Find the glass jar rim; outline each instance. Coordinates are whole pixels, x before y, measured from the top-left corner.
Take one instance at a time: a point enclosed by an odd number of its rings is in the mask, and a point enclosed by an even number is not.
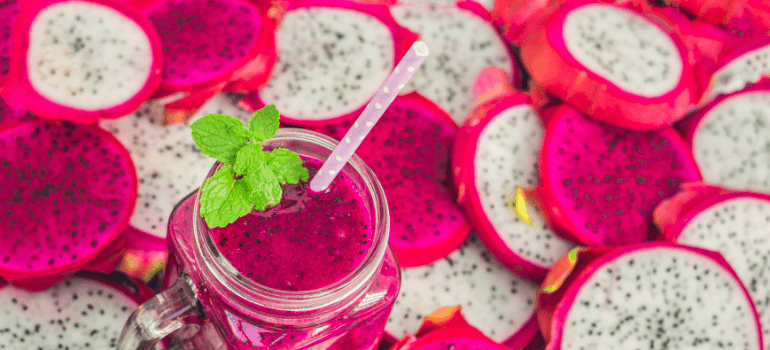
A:
[[[321,311],[330,314],[343,310],[362,297],[378,273],[388,247],[389,225],[389,213],[384,190],[372,170],[365,164],[361,158],[354,154],[346,166],[353,167],[348,176],[359,176],[363,182],[363,188],[358,188],[363,196],[369,195],[371,202],[369,210],[373,215],[373,233],[372,246],[367,255],[355,270],[340,280],[323,288],[304,291],[289,291],[271,288],[258,283],[243,275],[221,254],[200,215],[200,190],[197,194],[193,214],[194,255],[204,273],[208,275],[207,282],[218,292],[235,298],[236,304],[249,308],[264,317],[291,320],[318,317],[314,314]],[[275,137],[262,144],[267,147],[285,141],[294,141],[317,147],[324,152],[328,151],[321,160],[325,161],[337,145],[338,141],[316,132],[303,129],[289,128],[281,128]],[[218,162],[212,168],[206,178],[212,176],[223,164]]]

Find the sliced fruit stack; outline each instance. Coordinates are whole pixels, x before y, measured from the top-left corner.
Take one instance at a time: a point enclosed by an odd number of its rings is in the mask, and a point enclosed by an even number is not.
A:
[[[119,325],[85,322],[79,305],[111,294],[116,300],[105,313],[120,319],[143,300],[134,292],[80,271],[107,273],[117,269],[149,281],[164,265],[166,225],[172,206],[200,186],[211,164],[192,143],[189,125],[210,112],[248,119],[253,110],[276,103],[285,123],[341,138],[413,42],[420,38],[432,52],[357,151],[383,184],[391,214],[390,243],[401,265],[403,285],[387,323],[383,344],[397,350],[440,349],[536,349],[685,348],[770,349],[763,337],[770,334],[770,280],[770,122],[770,6],[759,0],[675,0],[659,2],[640,0],[400,0],[266,0],[9,0],[0,5],[0,56],[0,236],[0,305],[8,327],[0,327],[0,345],[14,346],[22,341],[42,347],[108,347]],[[77,294],[69,321],[106,336],[86,339],[71,327],[35,328],[51,303]],[[16,288],[42,292],[28,295]]]

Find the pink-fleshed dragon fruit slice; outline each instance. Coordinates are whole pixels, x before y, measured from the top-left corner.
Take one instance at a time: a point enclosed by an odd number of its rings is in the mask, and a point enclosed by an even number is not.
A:
[[[565,238],[591,246],[632,244],[645,241],[652,228],[652,210],[663,200],[676,193],[681,183],[699,181],[701,177],[689,147],[671,126],[655,131],[637,131],[620,128],[594,121],[566,106],[561,106],[551,114],[547,127],[540,160],[540,170],[542,185],[538,187],[533,196],[539,203],[552,228]]]
[[[159,238],[166,238],[167,221],[175,205],[190,193],[200,187],[215,161],[200,152],[193,142],[189,125],[201,117],[210,114],[224,114],[247,121],[253,114],[239,108],[236,101],[240,96],[233,94],[219,94],[211,99],[191,118],[185,122],[163,127],[163,106],[156,100],[149,101],[132,114],[116,120],[104,120],[99,124],[123,143],[135,162],[137,176],[139,180],[137,204],[130,221],[132,227]]]
[[[671,205],[661,205],[662,210],[655,210],[656,223],[661,223],[661,229],[666,239],[677,243],[716,251],[722,254],[734,269],[746,287],[753,300],[759,316],[763,331],[763,338],[770,336],[770,282],[767,277],[770,273],[770,265],[767,261],[767,257],[770,253],[770,196],[747,192],[730,192],[718,188],[712,189],[695,188],[674,197]],[[671,210],[670,206],[676,206],[675,210]]]
[[[5,101],[0,98],[0,124],[7,122],[20,121],[28,119],[32,117],[30,113],[23,109],[16,108],[5,103]]]
[[[44,289],[80,269],[110,272],[118,264],[126,243],[123,232],[127,225],[136,200],[137,181],[133,163],[126,149],[109,133],[97,127],[64,122],[29,121],[0,130],[0,174],[4,182],[0,189],[0,206],[2,234],[0,234],[0,276],[28,289]]]
[[[321,125],[348,120],[357,117],[385,80],[400,59],[416,39],[416,35],[396,23],[387,6],[361,3],[343,0],[304,0],[286,3],[286,10],[275,32],[278,56],[273,75],[265,86],[246,96],[242,102],[244,108],[255,110],[270,104],[275,104],[281,113],[282,122],[294,125]]]
[[[468,323],[479,330],[486,336],[513,349],[520,349],[532,342],[537,341],[538,333],[534,301],[537,285],[516,275],[497,262],[476,236],[471,235],[459,249],[443,259],[426,266],[402,269],[402,283],[400,292],[388,319],[385,331],[397,339],[416,332],[423,319],[441,307],[450,306],[460,306]]]
[[[489,66],[500,68],[508,75],[515,86],[520,86],[522,77],[511,49],[502,39],[490,22],[489,14],[477,4],[470,1],[466,1],[456,6],[446,7],[433,7],[413,5],[394,5],[390,10],[398,22],[413,31],[419,33],[431,50],[431,54],[418,69],[402,91],[402,95],[415,90],[440,106],[460,125],[474,107],[472,89],[480,73]]]
[[[163,50],[163,79],[155,97],[168,96],[172,101],[165,104],[166,118],[165,122],[169,124],[186,120],[209,99],[222,91],[238,91],[255,90],[262,86],[268,79],[276,60],[275,37],[275,21],[268,16],[270,2],[246,0],[133,0],[154,26],[162,42]]]
[[[43,292],[31,293],[0,282],[0,342],[6,349],[114,349],[124,324],[132,312],[149,297],[147,293],[148,287],[141,285],[141,292],[119,284],[110,277],[88,274],[79,274]]]
[[[396,255],[401,267],[421,266],[443,258],[460,246],[470,232],[470,227],[460,206],[456,203],[450,175],[450,151],[457,133],[457,127],[448,115],[437,106],[418,94],[413,94],[397,97],[368,135],[356,152],[372,169],[380,181],[387,196],[391,219],[390,244]],[[342,138],[353,123],[344,123],[314,128],[314,130],[338,139]]]
[[[531,106],[529,97],[522,93],[503,93],[476,108],[460,129],[453,150],[452,166],[455,183],[458,189],[458,201],[466,210],[469,220],[481,239],[499,261],[518,274],[537,282],[542,281],[548,270],[555,262],[575,246],[558,236],[548,227],[541,215],[536,211],[530,214],[532,222],[528,223],[516,216],[513,201],[517,188],[532,188],[539,185],[538,164],[544,133],[542,122]]]
[[[75,121],[90,124],[101,118],[116,118],[132,112],[154,93],[160,82],[161,54],[160,41],[149,22],[131,7],[115,0],[93,0],[75,1],[53,0],[31,0],[26,2],[18,16],[12,37],[12,51],[11,68],[4,87],[0,93],[6,101],[18,107],[27,109],[40,118]]]
[[[770,193],[770,139],[770,80],[766,79],[754,86],[732,94],[721,96],[681,123],[685,138],[691,145],[694,158],[700,169],[705,182],[733,189]]]
[[[564,257],[549,274],[538,292],[538,322],[547,341],[546,350],[654,348],[683,349],[687,348],[762,349],[762,336],[756,311],[748,293],[733,270],[720,254],[708,250],[665,243],[647,243],[615,248],[577,248]]]
[[[19,9],[19,0],[7,0],[0,4],[0,89],[1,89],[6,76],[9,72],[11,53],[11,30],[14,25]]]
[[[538,85],[575,108],[597,120],[618,126],[633,129],[657,129],[683,118],[697,98],[698,89],[693,78],[685,46],[677,36],[672,36],[659,26],[639,13],[628,8],[611,4],[588,1],[572,1],[562,6],[549,17],[542,27],[535,31],[522,43],[521,50],[522,61],[533,79]]]
[[[724,26],[734,32],[744,35],[767,35],[770,31],[770,4],[763,0],[733,0],[729,1],[721,0],[664,0],[670,5],[683,10],[710,23]]]

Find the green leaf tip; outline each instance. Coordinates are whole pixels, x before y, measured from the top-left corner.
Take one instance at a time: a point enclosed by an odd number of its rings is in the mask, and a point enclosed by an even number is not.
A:
[[[210,114],[194,122],[191,126],[193,140],[202,153],[225,164],[207,180],[201,190],[201,215],[210,228],[223,227],[246,215],[255,208],[260,211],[280,203],[283,192],[281,185],[309,181],[309,172],[304,166],[301,158],[296,152],[283,148],[278,148],[266,152],[260,143],[267,141],[277,134],[280,115],[275,105],[269,105],[253,113],[246,127],[242,121],[226,115]]]

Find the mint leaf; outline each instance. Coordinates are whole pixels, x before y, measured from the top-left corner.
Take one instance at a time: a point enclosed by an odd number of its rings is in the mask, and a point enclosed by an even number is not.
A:
[[[264,211],[269,206],[273,206],[280,203],[282,195],[282,189],[277,177],[266,166],[262,165],[242,178],[248,185],[250,202],[260,211]]]
[[[202,153],[216,159],[225,164],[231,165],[234,164],[236,154],[240,148],[247,144],[248,140],[244,124],[238,119],[224,115],[210,114],[199,119],[191,125],[193,140]]]
[[[250,119],[248,124],[251,135],[251,139],[255,142],[263,142],[272,138],[276,133],[279,127],[279,121],[280,115],[274,104],[271,104],[256,111]]]
[[[216,172],[213,176],[207,179],[203,187],[200,200],[201,206],[200,213],[210,228],[219,227],[223,227],[233,222],[239,218],[249,213],[253,207],[249,199],[248,188],[241,180],[236,180],[233,168],[229,167],[223,167]]]
[[[277,177],[281,184],[290,183],[294,184],[299,182],[300,178],[303,181],[307,181],[309,176],[308,170],[303,165],[303,163],[300,157],[297,153],[284,148],[275,148],[267,158],[267,165]]]
[[[258,167],[266,165],[266,157],[269,153],[263,151],[261,145],[257,144],[247,144],[238,151],[234,166],[235,173],[240,176],[256,172]]]

